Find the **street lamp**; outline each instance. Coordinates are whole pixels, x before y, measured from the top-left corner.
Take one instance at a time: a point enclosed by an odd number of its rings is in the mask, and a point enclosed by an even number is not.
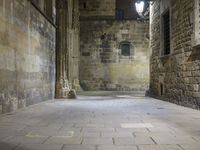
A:
[[[150,5],[154,3],[156,1],[154,0],[136,0],[135,4],[135,8],[137,13],[139,17],[138,20],[149,20],[150,9]]]
[[[144,12],[144,8],[145,4],[144,1],[140,0],[139,0],[135,2],[135,5],[137,13],[140,15]]]

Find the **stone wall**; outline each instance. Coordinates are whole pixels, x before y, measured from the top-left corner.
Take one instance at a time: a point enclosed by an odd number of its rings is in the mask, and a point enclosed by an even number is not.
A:
[[[0,3],[0,101],[3,107],[3,113],[15,110],[26,106],[32,104],[54,98],[55,64],[55,28],[32,6],[29,1],[25,0],[1,0]]]
[[[175,103],[182,105],[187,106],[194,108],[200,108],[200,48],[191,46],[193,42],[194,20],[194,0],[183,0],[171,1],[170,7],[171,17],[170,16],[171,24],[171,55],[161,57],[160,53],[162,45],[161,44],[161,12],[164,7],[162,3],[163,1],[156,0],[151,7],[151,45],[152,49],[151,66],[150,89],[150,94],[155,97]],[[161,89],[163,91],[161,94]]]
[[[149,54],[148,23],[139,22],[135,21],[127,21],[101,20],[91,21],[81,20],[80,48],[81,57],[80,66],[80,80],[82,88],[86,90],[124,90],[129,91],[131,90],[142,91],[147,89],[149,80]],[[122,42],[126,42],[130,44],[130,56],[126,56],[122,55],[120,44]]]
[[[97,17],[100,18],[114,18],[115,16],[116,0],[79,0],[79,9],[81,12],[81,18],[88,18],[92,19],[92,18],[96,19]]]

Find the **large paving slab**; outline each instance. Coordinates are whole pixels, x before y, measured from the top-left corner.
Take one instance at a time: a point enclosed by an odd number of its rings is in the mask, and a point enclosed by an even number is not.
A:
[[[102,96],[88,94],[79,96],[77,100],[53,100],[45,102],[22,109],[12,113],[0,115],[0,150],[51,150],[200,150],[200,111],[195,110],[151,98],[133,94],[130,93],[126,95],[121,93],[119,94],[110,92],[103,96],[104,93],[97,93]]]

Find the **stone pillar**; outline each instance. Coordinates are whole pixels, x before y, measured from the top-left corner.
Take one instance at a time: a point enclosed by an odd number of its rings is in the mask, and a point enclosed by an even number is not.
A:
[[[79,72],[80,50],[80,42],[79,38],[80,34],[80,29],[79,12],[79,0],[73,0],[72,18],[72,27],[71,25],[73,35],[72,38],[72,43],[73,51],[71,53],[71,57],[72,67],[73,65],[71,72],[71,76],[72,88],[78,91],[80,91],[81,90],[79,82]]]
[[[68,1],[66,0],[57,0],[57,27],[58,25],[57,32],[57,38],[56,45],[57,43],[56,49],[57,47],[56,58],[56,98],[67,98],[67,95],[70,90],[68,83],[68,64],[67,60],[68,56],[68,47],[67,43],[68,37],[67,27],[68,21]]]
[[[79,17],[78,0],[58,0],[57,3],[57,27],[58,25],[57,34],[57,63],[56,92],[56,98],[67,98],[68,96],[69,91],[79,90],[80,88],[79,81],[78,77],[79,77],[79,53]]]

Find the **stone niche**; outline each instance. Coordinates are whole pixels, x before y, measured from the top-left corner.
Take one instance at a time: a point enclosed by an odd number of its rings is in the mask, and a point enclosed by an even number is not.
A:
[[[149,82],[149,42],[148,35],[149,31],[148,27],[148,23],[141,22],[130,20],[131,21],[100,20],[95,20],[89,21],[85,20],[81,20],[80,47],[81,54],[80,67],[80,82],[83,89],[88,90],[107,90],[130,91],[143,91],[147,90]]]

